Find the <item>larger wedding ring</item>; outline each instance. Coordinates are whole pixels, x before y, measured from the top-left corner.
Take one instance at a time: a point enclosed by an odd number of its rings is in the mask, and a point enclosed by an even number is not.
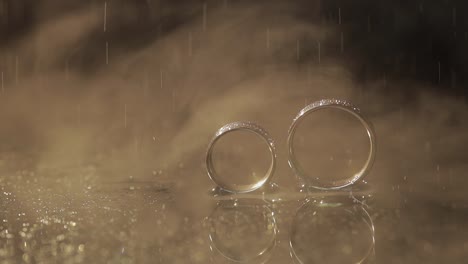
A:
[[[288,160],[289,165],[297,176],[301,178],[306,183],[307,187],[311,187],[322,190],[340,189],[352,185],[367,175],[371,168],[375,157],[375,150],[376,146],[375,139],[375,134],[371,124],[360,114],[360,109],[347,102],[348,101],[333,99],[325,99],[323,100],[317,101],[303,108],[295,118],[288,132],[288,136],[287,140],[289,157]],[[330,183],[324,183],[324,181],[320,181],[318,177],[307,177],[296,158],[293,144],[293,140],[298,126],[306,116],[316,111],[328,108],[333,108],[341,110],[351,114],[360,121],[366,130],[369,140],[369,153],[366,161],[362,168],[350,178],[345,180],[329,182]]]
[[[253,191],[261,187],[270,180],[273,175],[276,165],[276,155],[274,142],[266,130],[254,123],[248,122],[234,122],[226,125],[217,130],[215,135],[209,145],[206,156],[206,164],[208,175],[212,181],[218,185],[223,190],[234,193],[244,193]],[[213,163],[213,150],[216,143],[221,137],[227,134],[238,130],[242,130],[254,133],[266,142],[269,149],[271,160],[270,167],[264,176],[257,182],[250,184],[230,184],[220,180]]]

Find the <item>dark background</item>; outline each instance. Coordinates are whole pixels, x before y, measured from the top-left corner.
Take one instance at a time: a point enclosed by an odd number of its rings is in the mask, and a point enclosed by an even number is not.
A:
[[[468,9],[467,1],[402,1],[384,0],[340,1],[336,0],[322,1],[297,1],[288,2],[288,9],[300,19],[307,23],[321,23],[338,26],[345,40],[345,49],[341,53],[340,45],[328,44],[327,55],[345,59],[358,82],[365,83],[374,79],[387,79],[408,80],[431,84],[430,89],[436,89],[440,92],[466,96],[467,70],[467,50],[468,38],[466,13]],[[201,15],[205,4],[208,10],[225,5],[249,5],[262,3],[270,8],[284,8],[282,1],[191,1],[111,0],[107,3],[112,7],[108,16],[110,20],[121,10],[133,9],[139,16],[114,20],[106,35],[98,32],[87,40],[87,44],[82,52],[91,56],[96,52],[96,45],[105,37],[109,40],[118,39],[125,35],[125,41],[118,41],[116,45],[122,45],[122,50],[137,49],[174,30],[184,23],[188,23]],[[2,47],[14,45],[16,40],[29,33],[42,22],[82,9],[103,5],[104,1],[78,0],[59,1],[49,0],[36,1],[30,0],[1,0],[0,40]],[[388,91],[411,93],[412,87],[403,87],[400,83],[399,87],[389,86]],[[80,62],[83,71],[89,70],[89,65],[98,66],[94,60],[84,60]],[[304,44],[304,51],[309,48]]]

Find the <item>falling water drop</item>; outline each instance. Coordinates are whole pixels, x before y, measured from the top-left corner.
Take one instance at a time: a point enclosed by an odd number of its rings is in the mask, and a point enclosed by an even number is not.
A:
[[[383,78],[383,83],[385,89],[387,86],[387,80],[386,73],[384,73]]]
[[[425,144],[425,151],[426,153],[430,153],[432,148],[431,143],[432,142],[426,141]]]
[[[449,184],[451,185],[453,181],[453,170],[451,167],[449,170]]]
[[[124,128],[127,128],[127,104],[124,104]]]
[[[318,42],[318,60],[319,66],[321,63],[321,44],[319,40]]]
[[[77,115],[78,125],[81,125],[81,106],[82,105],[78,104],[77,109]]]
[[[19,61],[18,56],[15,56],[15,84],[18,85],[18,81],[19,69]]]
[[[451,88],[455,88],[456,84],[456,73],[453,69],[451,72]]]
[[[340,50],[342,54],[344,51],[344,36],[342,31],[340,34]]]
[[[371,18],[369,15],[367,18],[367,30],[369,34],[371,31]]]
[[[69,62],[70,61],[66,60],[65,65],[65,78],[67,82],[69,79]]]
[[[162,29],[163,26],[161,22],[158,26],[158,31],[157,29],[158,35],[157,33],[158,39],[161,37],[163,27]]]
[[[341,17],[341,8],[338,8],[338,24],[341,25],[341,20],[342,22]]]
[[[147,68],[144,72],[143,90],[143,94],[144,98],[147,98],[149,85],[148,72]]]
[[[203,31],[206,31],[207,27],[207,5],[206,1],[203,5]]]
[[[360,102],[363,102],[364,100],[364,90],[363,92],[364,88],[363,85],[359,85],[358,92],[359,90],[359,98]]]
[[[137,136],[135,136],[134,142],[135,154],[135,158],[138,159],[139,153],[139,142]]]
[[[163,70],[160,70],[160,87],[162,91],[163,88]]]
[[[400,125],[401,124],[403,124],[404,118],[404,112],[402,107],[400,107],[399,112]]]
[[[171,91],[172,89],[172,94],[171,92],[172,98],[172,112],[175,113],[176,111],[175,107],[176,105],[176,92],[174,87],[172,85]]]
[[[452,12],[452,23],[455,28],[456,25],[457,16],[456,11],[456,7],[453,7]]]
[[[193,50],[193,46],[192,41],[193,43],[192,36],[192,32],[189,32],[188,41],[188,49],[189,57],[193,56],[192,55]]]
[[[296,58],[298,62],[300,59],[300,42],[301,41],[297,40],[296,45]]]
[[[109,63],[109,45],[107,41],[106,42],[106,65],[110,64]]]
[[[267,28],[266,35],[266,44],[267,52],[270,48],[270,28]]]
[[[441,81],[441,64],[439,60],[438,62],[438,83],[442,82]]]
[[[103,27],[103,31],[106,32],[107,30],[107,1],[105,1],[104,6],[104,12]]]

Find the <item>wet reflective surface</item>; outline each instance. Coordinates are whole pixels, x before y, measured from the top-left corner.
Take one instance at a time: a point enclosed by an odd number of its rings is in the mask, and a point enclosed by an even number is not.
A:
[[[296,215],[292,224],[290,245],[293,258],[297,260],[297,263],[316,263],[325,259],[331,263],[366,263],[373,258],[375,243],[375,231],[373,221],[367,210],[366,204],[357,203],[350,197],[329,197],[327,198],[311,198],[314,200],[308,200],[301,206]]]
[[[378,194],[367,192],[351,194],[347,192],[323,193],[285,191],[280,188],[268,193],[258,192],[240,195],[223,194],[214,196],[205,190],[197,200],[187,200],[170,184],[159,184],[154,181],[144,181],[133,180],[99,183],[71,187],[64,178],[56,177],[55,181],[46,180],[30,171],[21,171],[7,180],[2,180],[0,257],[4,263],[49,263],[53,261],[64,263],[315,263],[390,263],[403,261],[435,263],[443,256],[464,260],[465,231],[463,214],[454,213],[466,210],[462,208],[454,210],[426,203],[407,202],[398,208],[384,208],[385,204]]]
[[[276,244],[277,228],[274,212],[269,208],[268,204],[261,200],[251,200],[235,199],[237,200],[222,201],[218,203],[213,213],[208,219],[210,226],[209,236],[212,243],[211,248],[213,255],[220,254],[226,260],[237,262],[266,263],[269,257]]]

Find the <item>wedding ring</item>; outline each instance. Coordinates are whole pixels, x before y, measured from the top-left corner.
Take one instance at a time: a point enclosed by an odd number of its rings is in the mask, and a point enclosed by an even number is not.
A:
[[[277,237],[278,232],[275,214],[267,202],[262,200],[250,199],[237,199],[231,200],[220,201],[214,209],[210,216],[206,218],[212,255],[214,263],[266,263],[271,257],[278,242]]]
[[[301,178],[307,185],[305,186],[323,190],[340,189],[349,186],[353,184],[367,175],[371,168],[375,157],[375,151],[376,145],[375,138],[375,134],[371,124],[362,116],[359,109],[346,101],[334,99],[326,99],[317,101],[303,108],[295,118],[289,129],[287,141],[288,147],[288,161],[289,165],[297,176]],[[332,108],[342,110],[353,115],[353,116],[359,120],[366,130],[369,140],[369,153],[366,161],[362,168],[350,178],[345,180],[335,181],[329,183],[325,183],[317,178],[307,177],[296,158],[293,144],[293,140],[298,126],[306,116],[317,110]]]
[[[222,127],[218,130],[209,145],[206,156],[206,164],[208,175],[212,181],[216,183],[223,190],[234,193],[244,193],[253,191],[261,187],[270,180],[274,172],[276,165],[276,155],[274,142],[266,131],[255,123],[247,122],[233,122]],[[266,142],[269,149],[271,160],[270,167],[264,176],[257,182],[250,184],[230,184],[220,180],[213,163],[213,150],[216,143],[220,138],[228,133],[234,132],[242,130],[254,133]]]
[[[352,198],[344,196],[324,197],[316,197],[306,200],[297,211],[292,221],[290,233],[290,254],[295,264],[314,263],[319,263],[323,260],[325,255],[330,263],[368,263],[375,258],[375,226],[372,218],[367,209],[370,209],[364,204],[356,204]],[[314,248],[317,252],[311,251]],[[344,250],[347,248],[353,250]]]

